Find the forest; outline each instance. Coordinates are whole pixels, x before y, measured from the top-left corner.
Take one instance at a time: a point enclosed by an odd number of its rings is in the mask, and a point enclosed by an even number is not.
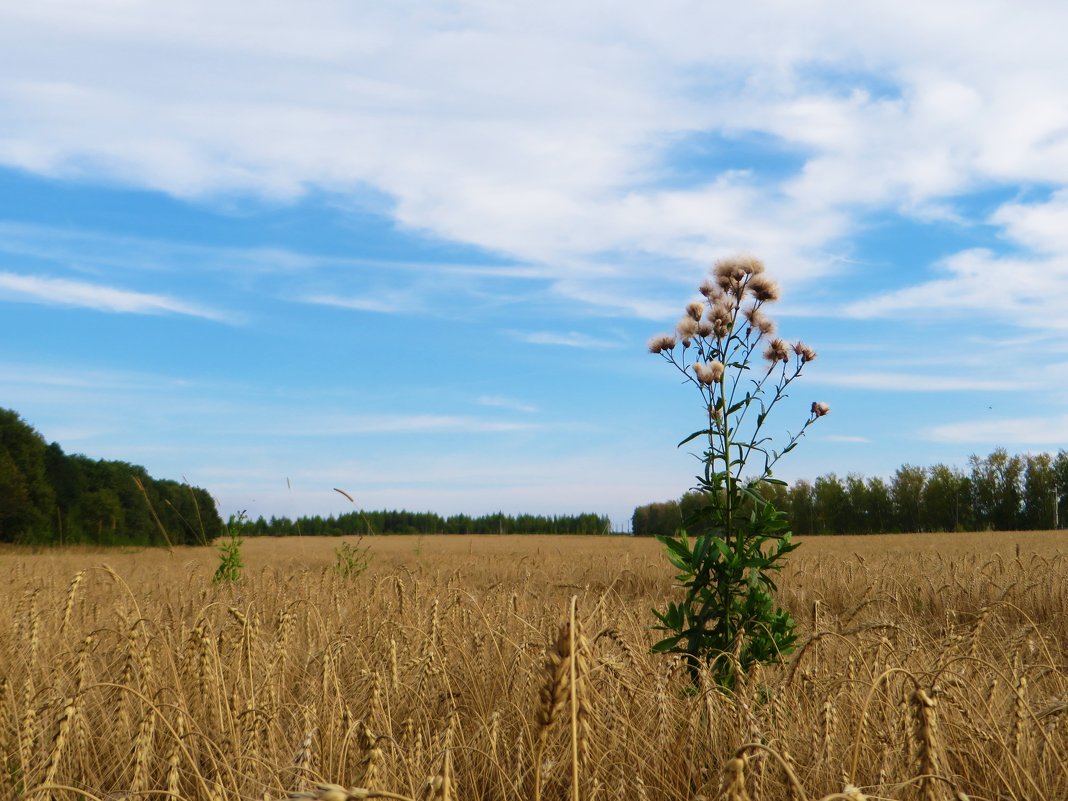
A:
[[[94,460],[82,455],[67,455],[58,443],[49,443],[13,410],[0,409],[0,542],[31,544],[177,545],[205,543],[222,534],[223,525],[213,499],[206,490],[183,483],[151,478],[143,467],[119,461]]]
[[[888,480],[849,474],[844,479],[831,472],[812,481],[798,480],[789,486],[766,483],[760,493],[778,509],[787,513],[794,534],[864,534],[906,532],[942,532],[996,530],[1051,530],[1068,525],[1068,452],[1062,450],[1055,456],[1046,453],[1011,455],[999,448],[986,457],[971,456],[966,471],[943,464],[926,467],[904,465]],[[701,498],[698,493],[688,493],[679,500],[648,504],[637,508],[632,519],[633,533],[640,536],[671,535]]]
[[[553,516],[525,514],[507,515],[500,512],[474,517],[464,514],[457,514],[446,517],[430,512],[410,512],[405,510],[357,511],[324,518],[320,516],[305,516],[292,520],[286,517],[265,519],[235,521],[230,525],[237,532],[247,536],[335,536],[358,533],[371,534],[605,534],[610,532],[610,522],[607,516],[588,513],[573,515]]]

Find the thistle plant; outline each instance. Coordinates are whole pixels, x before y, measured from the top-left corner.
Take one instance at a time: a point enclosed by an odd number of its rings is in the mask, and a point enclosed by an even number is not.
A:
[[[683,530],[658,538],[665,544],[669,561],[681,571],[676,578],[685,592],[682,602],[669,602],[663,611],[653,610],[660,623],[656,628],[669,633],[652,650],[682,654],[696,683],[702,663],[708,663],[716,680],[725,687],[733,686],[738,670],[747,671],[754,664],[774,661],[792,650],[796,641],[795,624],[788,612],[776,606],[772,594],[777,589],[772,576],[783,567],[785,556],[795,549],[785,513],[778,510],[765,498],[767,485],[786,483],[772,477],[776,462],[793,449],[811,425],[830,410],[826,403],[813,402],[808,419],[778,450],[763,430],[769,415],[817,353],[802,341],[792,345],[775,336],[775,325],[764,309],[779,298],[779,286],[767,276],[759,259],[745,257],[718,261],[700,289],[704,300],[689,302],[674,334],[662,334],[650,340],[649,349],[675,367],[702,398],[703,427],[679,442],[679,448],[695,441],[703,443],[702,472],[697,478],[700,501],[683,519]]]
[[[228,536],[218,545],[219,555],[219,561],[212,579],[214,584],[229,583],[234,583],[240,580],[243,567],[243,562],[241,556],[241,548],[243,541],[237,532],[247,518],[245,510],[231,516],[227,524]]]
[[[343,578],[356,578],[363,574],[369,568],[370,560],[370,547],[362,544],[363,537],[361,534],[354,543],[344,542],[335,550],[335,563],[334,568],[336,573]]]

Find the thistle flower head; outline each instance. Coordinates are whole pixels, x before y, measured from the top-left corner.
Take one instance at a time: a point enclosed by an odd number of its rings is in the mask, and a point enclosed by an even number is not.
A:
[[[697,362],[693,363],[693,369],[699,381],[705,385],[710,385],[720,380],[724,373],[724,366],[722,362],[716,361],[712,361],[707,363]]]
[[[705,309],[704,304],[698,301],[692,301],[687,305],[686,310],[687,315],[688,315],[696,321],[700,321]]]
[[[740,300],[749,289],[749,285],[764,272],[764,265],[760,260],[750,256],[737,256],[717,261],[712,270],[717,285],[721,291],[734,296]]]
[[[755,305],[744,310],[744,314],[752,329],[759,331],[761,335],[769,335],[773,333],[775,329],[775,323],[769,318]]]
[[[731,276],[737,280],[741,280],[748,275],[756,276],[764,272],[764,263],[759,259],[750,255],[741,255],[718,260],[714,265],[713,272],[717,277],[724,276]]]
[[[675,337],[669,334],[660,334],[650,339],[648,346],[649,352],[656,354],[666,351],[672,350],[677,346],[677,341]]]
[[[790,349],[786,342],[779,338],[774,338],[768,345],[763,354],[766,359],[774,364],[780,361],[785,362],[789,360],[790,353]]]
[[[802,363],[806,363],[815,359],[817,355],[815,350],[806,344],[800,341],[799,341],[792,346],[793,352],[801,358]]]
[[[725,271],[721,274],[717,272],[716,281],[722,292],[740,299],[744,296],[745,290],[745,273],[739,269],[731,271]]]
[[[821,417],[826,415],[829,413],[830,409],[829,405],[824,402],[813,402],[811,408],[811,414],[815,417]]]
[[[707,314],[712,325],[713,331],[717,337],[725,337],[730,335],[734,324],[734,303],[725,296],[720,296],[710,307]]]
[[[677,333],[681,339],[686,340],[692,339],[698,332],[698,321],[688,314],[682,317],[678,322],[676,328]]]
[[[705,279],[698,288],[699,292],[707,299],[711,301],[715,300],[722,292],[718,284],[710,279]]]
[[[714,334],[714,326],[709,320],[701,320],[698,325],[698,333],[700,337],[708,338]]]
[[[779,299],[780,295],[780,290],[778,284],[764,275],[755,275],[747,282],[747,288],[759,302],[773,302]]]

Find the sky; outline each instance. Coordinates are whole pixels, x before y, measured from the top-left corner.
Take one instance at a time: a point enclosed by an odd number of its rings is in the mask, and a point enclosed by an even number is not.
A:
[[[780,440],[801,426],[814,399],[832,407],[776,471],[787,481],[829,473],[889,476],[901,464],[965,466],[971,453],[1056,451],[1068,446],[1068,10],[1064,3],[956,2],[457,2],[43,0],[0,4],[0,402],[69,452],[142,464],[154,475],[204,486],[227,515],[335,514],[356,506],[472,514],[599,512],[623,529],[636,505],[680,496],[700,465],[678,442],[700,425],[700,398],[645,346],[651,335],[670,330],[715,260],[741,253],[759,256],[782,286],[782,300],[769,310],[784,337],[809,342],[819,354],[766,425]]]

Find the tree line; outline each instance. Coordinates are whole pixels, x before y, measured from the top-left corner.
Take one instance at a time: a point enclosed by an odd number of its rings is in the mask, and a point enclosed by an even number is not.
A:
[[[0,409],[0,542],[45,545],[55,544],[154,545],[203,544],[227,532],[213,498],[205,489],[169,480],[152,479],[143,467],[120,461],[94,460],[82,455],[67,455],[58,443],[49,443],[13,410]],[[609,532],[609,517],[590,513],[563,516],[491,514],[476,516],[381,510],[349,512],[335,516],[272,517],[249,520],[237,515],[227,525],[240,536],[334,536],[363,533],[386,534],[603,534]]]
[[[451,515],[447,517],[431,512],[413,512],[405,510],[357,511],[328,516],[303,516],[293,520],[287,517],[258,518],[254,520],[235,520],[230,527],[244,536],[338,536],[356,534],[565,534],[596,535],[609,533],[609,517],[590,513],[573,515],[553,516],[523,514],[507,515],[500,512],[474,517],[464,514]]]
[[[812,481],[800,480],[789,486],[765,484],[760,493],[778,509],[787,512],[794,534],[858,534],[908,532],[942,532],[988,530],[1044,530],[1068,527],[1068,452],[1011,455],[1004,449],[997,449],[987,457],[971,456],[966,470],[942,464],[926,467],[902,465],[889,480],[849,474],[844,479],[831,472]],[[679,500],[649,504],[636,508],[632,521],[634,534],[650,536],[674,533],[695,504],[701,503],[700,493],[689,493]]]
[[[0,408],[0,542],[35,544],[74,544],[83,543],[129,545],[197,544],[209,541],[223,533],[223,525],[213,499],[206,490],[175,481],[152,479],[143,467],[120,461],[94,460],[82,455],[67,455],[57,442],[49,443],[14,411]]]

